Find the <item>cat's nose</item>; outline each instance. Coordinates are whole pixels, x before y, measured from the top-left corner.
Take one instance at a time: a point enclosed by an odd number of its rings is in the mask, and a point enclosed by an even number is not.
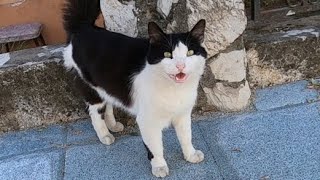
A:
[[[179,71],[183,71],[183,70],[185,67],[185,63],[180,63],[176,64],[176,66]]]

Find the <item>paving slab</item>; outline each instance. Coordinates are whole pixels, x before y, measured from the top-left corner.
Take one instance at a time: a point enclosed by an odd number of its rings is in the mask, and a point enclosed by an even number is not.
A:
[[[21,156],[17,156],[0,162],[0,180],[35,180],[39,179],[44,180],[57,180],[63,178],[63,163],[64,165],[63,154],[64,154],[62,150],[55,150],[55,151],[36,153]]]
[[[74,123],[71,123],[67,125],[67,143],[70,144],[79,144],[88,143],[94,141],[98,142],[99,140],[93,127],[91,123],[91,120],[81,120]]]
[[[291,105],[295,105],[305,103],[309,101],[313,101],[318,99],[318,92],[314,89],[308,89],[307,87],[309,83],[308,81],[296,81],[298,82],[275,86],[269,88],[261,89],[256,91],[256,95],[255,106],[257,110],[268,110],[272,109],[286,106]]]
[[[50,148],[61,147],[65,140],[66,134],[63,126],[59,125],[53,125],[46,128],[36,129],[32,129],[24,131],[16,132],[12,132],[5,134],[0,135],[0,159],[5,157],[10,156],[28,153],[36,151]]]
[[[224,179],[236,180],[237,179],[261,179],[284,180],[309,179],[319,179],[320,175],[320,145],[319,141],[320,137],[320,117],[319,113],[320,103],[307,104],[286,109],[281,109],[264,112],[264,111],[236,116],[231,117],[214,121],[204,121],[199,123],[206,141],[210,147],[210,149],[216,160]]]
[[[90,145],[80,146],[74,146],[67,150],[66,156],[65,179],[145,179],[154,179],[151,173],[151,166],[144,148],[141,137],[137,136],[127,136],[118,139],[112,146],[107,146],[99,143]],[[194,128],[194,146],[204,151],[206,157],[205,161],[199,164],[192,164],[185,161],[182,154],[179,143],[173,130],[167,130],[164,134],[165,157],[170,169],[170,175],[167,179],[222,179],[217,169],[217,166],[206,145],[199,131],[199,129],[196,124]]]
[[[319,179],[320,175],[320,102],[307,103],[308,97],[314,97],[312,92],[305,92],[306,80],[294,83],[262,90],[257,94],[260,98],[258,103],[265,104],[266,109],[240,114],[232,114],[216,117],[207,117],[202,121],[193,122],[193,140],[195,147],[203,151],[205,155],[204,163],[192,164],[185,161],[174,130],[170,128],[164,131],[164,141],[165,155],[171,174],[165,179],[211,179],[218,180],[259,179],[286,180]],[[47,128],[35,129],[17,132],[12,132],[0,135],[0,180],[15,179],[66,179],[86,180],[95,179],[156,179],[151,173],[151,166],[140,136],[121,136],[116,138],[116,142],[111,147],[100,143],[89,120],[82,120],[74,123],[58,125],[52,125]],[[267,102],[271,101],[278,106],[273,106]],[[277,99],[286,103],[276,102]],[[299,100],[289,100],[294,98]]]

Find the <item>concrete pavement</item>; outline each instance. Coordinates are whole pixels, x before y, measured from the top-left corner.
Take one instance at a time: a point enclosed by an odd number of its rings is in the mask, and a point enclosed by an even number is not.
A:
[[[171,173],[166,179],[219,179],[231,180],[244,179],[263,180],[270,179],[285,180],[306,179],[311,180],[320,178],[320,110],[319,91],[307,88],[308,81],[300,81],[294,83],[278,86],[257,91],[253,111],[235,114],[226,114],[219,116],[202,117],[202,121],[193,122],[193,139],[194,145],[205,153],[205,161],[199,164],[190,164],[183,160],[183,156],[174,131],[170,128],[164,132],[165,155]],[[79,180],[98,179],[157,179],[152,176],[149,162],[140,136],[120,136],[113,145],[109,146],[104,145],[99,142],[91,125],[87,119],[75,123],[60,125],[54,125],[47,128],[8,133],[0,136],[0,180],[25,179],[75,179]]]

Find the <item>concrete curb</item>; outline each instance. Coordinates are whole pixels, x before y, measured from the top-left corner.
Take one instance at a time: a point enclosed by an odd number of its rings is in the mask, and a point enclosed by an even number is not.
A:
[[[249,79],[251,86],[264,87],[291,82],[304,79],[313,78],[320,75],[320,65],[319,60],[320,52],[319,50],[320,46],[319,42],[320,30],[320,26],[314,26],[306,27],[307,26],[287,30],[283,30],[280,32],[273,32],[271,33],[255,31],[248,31],[245,35],[245,46],[249,53],[248,54]]]
[[[0,66],[0,132],[4,132],[12,130],[26,129],[32,127],[46,125],[59,122],[65,122],[74,120],[88,116],[84,113],[85,105],[72,88],[73,78],[67,74],[61,65],[63,45],[58,46],[46,46],[38,48],[13,52],[9,54],[0,55],[9,57],[6,62],[2,61],[2,66]]]

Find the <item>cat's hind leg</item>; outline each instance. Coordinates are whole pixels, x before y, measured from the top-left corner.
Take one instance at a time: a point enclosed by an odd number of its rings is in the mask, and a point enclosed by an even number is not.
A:
[[[113,107],[112,105],[107,103],[106,106],[105,112],[104,115],[104,119],[106,124],[110,131],[111,130],[113,132],[119,132],[123,131],[124,127],[124,125],[122,123],[118,122],[116,122],[113,112]]]
[[[95,90],[78,76],[75,77],[76,86],[77,88],[84,98],[88,106],[88,109],[92,124],[100,141],[104,144],[109,145],[113,143],[115,139],[113,135],[110,133],[104,120],[103,117],[106,110],[106,104]]]
[[[103,118],[103,113],[104,115],[106,107],[105,103],[99,103],[97,104],[89,105],[89,114],[91,118],[92,122],[92,124],[95,130],[100,141],[104,144],[109,145],[113,143],[115,139],[114,137],[109,131],[105,122]]]

